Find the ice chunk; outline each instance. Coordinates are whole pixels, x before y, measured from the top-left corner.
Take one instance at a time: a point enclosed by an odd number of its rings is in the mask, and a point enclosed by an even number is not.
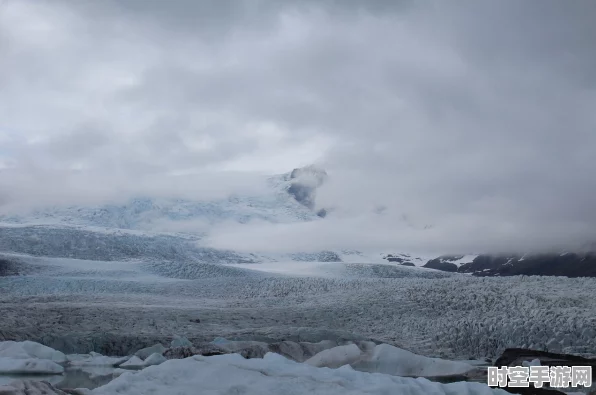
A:
[[[127,361],[130,357],[112,357],[104,356],[100,354],[93,352],[87,355],[67,356],[70,362],[70,366],[103,366],[116,367]]]
[[[50,383],[34,381],[13,380],[12,382],[6,385],[0,385],[0,395],[68,395],[67,393],[53,387]],[[82,395],[83,392],[79,393]]]
[[[48,360],[59,363],[63,363],[67,361],[65,354],[51,348],[35,342],[29,341],[19,342],[9,341],[0,342],[0,357],[7,357],[21,359],[38,358]]]
[[[61,374],[65,371],[63,367],[55,362],[45,359],[28,359],[4,357],[0,357],[0,374]]]
[[[178,336],[175,336],[171,343],[171,347],[173,348],[182,347],[192,347],[193,345],[187,338]]]
[[[468,363],[426,357],[412,353],[412,352],[385,344],[381,344],[376,346],[370,358],[358,362],[352,365],[353,369],[369,372],[375,372],[399,376],[430,377],[463,374],[476,368]]]
[[[230,341],[223,344],[213,344],[216,346],[231,353],[237,353],[241,354],[244,358],[261,358],[270,351],[268,343],[257,341]]]
[[[144,362],[146,366],[158,365],[162,363],[167,361],[167,360],[162,354],[158,353],[153,353],[155,354],[150,355]]]
[[[353,344],[336,347],[322,351],[309,359],[304,363],[317,367],[321,367],[338,368],[344,365],[348,365],[357,362],[361,357],[362,353],[358,346]]]
[[[474,366],[467,363],[425,357],[386,344],[375,346],[371,343],[363,343],[360,348],[355,344],[340,346],[325,350],[308,359],[305,363],[313,366],[320,367],[338,368],[345,365],[351,365],[356,370],[389,374],[399,376],[405,376],[428,377],[461,374],[473,370]]]
[[[482,383],[464,382],[444,384],[421,378],[416,379],[360,372],[346,368],[336,369],[320,369],[307,364],[294,362],[276,354],[269,353],[262,359],[245,359],[236,353],[209,357],[197,356],[179,360],[170,360],[158,366],[143,370],[134,374],[125,374],[106,385],[92,391],[92,395],[109,395],[190,394],[202,393],[219,394],[241,393],[245,395],[280,394],[309,395],[319,394],[332,395],[359,394],[458,395],[509,395],[501,389],[493,389]]]
[[[147,366],[143,360],[136,356],[132,356],[129,360],[120,365],[120,367],[125,368],[130,368],[134,369],[135,368],[139,368]]]
[[[218,345],[222,345],[230,342],[230,341],[224,338],[220,337],[217,337],[210,343]]]
[[[148,358],[151,355],[155,353],[163,354],[163,353],[166,349],[162,344],[158,343],[150,347],[145,348],[137,351],[134,355],[144,360]]]
[[[270,344],[269,346],[269,350],[276,353],[298,362],[303,362],[312,355],[305,356],[304,350],[301,345],[295,342],[291,341],[282,341],[282,342]]]

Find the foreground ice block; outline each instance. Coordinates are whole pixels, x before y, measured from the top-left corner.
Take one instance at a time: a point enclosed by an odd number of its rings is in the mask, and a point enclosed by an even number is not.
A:
[[[61,374],[64,372],[64,368],[60,365],[50,360],[38,359],[26,359],[18,358],[0,357],[0,374]]]
[[[63,363],[67,361],[67,359],[64,353],[38,343],[30,341],[17,342],[11,341],[0,342],[0,357],[5,357],[22,359],[33,358],[48,360],[58,363]]]
[[[106,395],[193,394],[201,393],[222,394],[241,393],[245,395],[289,394],[300,395],[405,394],[410,395],[507,395],[508,393],[499,389],[492,389],[485,384],[480,383],[464,382],[445,384],[434,382],[421,378],[405,378],[382,374],[374,374],[355,371],[348,366],[335,369],[313,367],[307,364],[294,362],[276,354],[269,353],[262,359],[245,359],[237,354],[232,354],[207,357],[197,356],[179,360],[170,360],[158,366],[149,367],[137,373],[125,373],[110,383],[92,391],[92,395]]]

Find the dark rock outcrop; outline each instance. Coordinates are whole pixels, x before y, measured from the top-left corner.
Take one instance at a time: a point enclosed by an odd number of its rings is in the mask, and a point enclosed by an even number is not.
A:
[[[389,254],[382,255],[382,259],[384,259],[390,262],[397,263],[404,266],[422,266],[425,262],[421,257],[413,256],[408,254],[402,253],[393,253]]]
[[[560,254],[542,254],[518,256],[501,256],[479,255],[473,262],[462,265],[457,272],[466,273],[471,273],[477,276],[503,276],[526,275],[555,276],[578,277],[596,277],[596,253],[590,253],[578,254],[576,253],[564,253]]]
[[[327,211],[325,208],[323,208],[318,211],[317,212],[317,216],[321,218],[325,218],[326,217],[328,212]]]
[[[458,271],[462,273],[474,273],[479,274],[487,272],[496,270],[504,265],[508,263],[510,258],[503,256],[480,255],[471,262],[464,264],[460,267]]]
[[[442,256],[428,261],[423,267],[449,272],[469,273],[478,276],[507,276],[524,275],[580,277],[596,277],[596,252],[578,253],[508,255],[490,255],[486,254],[477,256],[472,262],[465,263],[458,267],[454,262],[460,260],[463,256]],[[385,259],[394,262],[403,262],[402,257],[389,255]]]
[[[287,191],[295,200],[309,209],[314,210],[315,206],[316,189],[320,187],[324,183],[327,178],[327,174],[324,170],[311,166],[301,168],[297,168],[292,171],[290,175],[291,183],[287,190]],[[323,208],[316,213],[319,217],[323,218],[327,215],[327,211]]]
[[[18,275],[19,271],[17,265],[13,262],[7,259],[0,257],[0,277]]]
[[[315,188],[310,186],[299,184],[301,183],[292,183],[288,189],[288,193],[294,197],[294,199],[306,207],[310,209],[314,209],[315,203],[314,196],[314,192]]]
[[[458,270],[458,266],[451,262],[447,259],[442,257],[438,257],[440,258],[433,259],[427,262],[423,267],[428,268],[440,270],[450,272],[457,272]]]
[[[43,266],[30,263],[18,258],[14,257],[10,255],[0,255],[0,277],[13,276],[24,275],[38,273],[42,272],[45,268]]]

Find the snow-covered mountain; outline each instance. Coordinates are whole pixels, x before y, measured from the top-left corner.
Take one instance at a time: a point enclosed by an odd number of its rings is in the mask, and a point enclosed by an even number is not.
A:
[[[255,219],[275,223],[310,221],[318,218],[311,205],[304,202],[312,201],[313,187],[294,178],[295,172],[274,176],[267,179],[267,189],[252,195],[243,196],[234,194],[222,199],[196,201],[181,199],[173,199],[145,197],[135,198],[121,204],[111,204],[92,206],[53,207],[36,210],[25,215],[0,215],[0,223],[36,225],[67,225],[86,226],[143,231],[168,229],[168,223],[171,229],[180,229],[182,233],[201,234],[203,230],[199,224],[208,226],[227,221],[245,223]],[[310,193],[303,192],[296,197],[292,192],[304,185],[304,190],[310,190]]]
[[[41,209],[25,214],[0,216],[0,252],[21,253],[37,256],[60,257],[94,260],[120,260],[133,259],[202,262],[207,263],[251,263],[283,260],[337,262],[341,260],[339,253],[328,251],[309,253],[296,252],[289,254],[244,254],[204,247],[201,242],[212,226],[233,221],[242,224],[252,221],[262,221],[270,223],[293,223],[305,221],[321,221],[324,214],[314,211],[316,189],[323,184],[327,176],[325,172],[313,166],[309,166],[284,174],[269,177],[266,181],[266,188],[251,195],[231,195],[221,199],[199,201],[145,197],[132,199],[121,204],[57,207]]]
[[[280,254],[252,252],[248,253],[210,248],[201,243],[210,228],[219,224],[230,222],[244,224],[254,220],[272,223],[290,223],[326,220],[327,211],[316,206],[316,191],[329,178],[325,171],[314,166],[309,166],[267,178],[265,188],[257,193],[242,195],[238,194],[211,200],[194,200],[141,197],[118,204],[83,206],[53,207],[18,215],[0,215],[0,253],[12,253],[61,258],[109,261],[136,260],[216,264],[255,263],[289,261],[316,262],[377,263],[407,266],[416,266],[443,271],[466,273],[480,276],[537,275],[596,276],[595,254],[572,254],[483,255],[481,250],[474,255],[440,256],[398,251],[323,251],[306,253],[302,251]]]

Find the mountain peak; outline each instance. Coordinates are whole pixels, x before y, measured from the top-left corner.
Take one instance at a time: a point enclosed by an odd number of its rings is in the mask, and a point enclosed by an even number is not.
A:
[[[290,178],[296,182],[301,184],[310,186],[315,188],[320,186],[324,183],[328,176],[326,171],[314,165],[311,165],[300,168],[294,168],[290,174]]]
[[[290,174],[291,183],[287,190],[288,193],[298,202],[304,206],[312,210],[315,206],[316,189],[324,184],[328,176],[325,170],[314,165],[310,165],[300,168],[295,168]],[[322,209],[316,214],[320,217],[324,217],[326,214],[326,210]]]

